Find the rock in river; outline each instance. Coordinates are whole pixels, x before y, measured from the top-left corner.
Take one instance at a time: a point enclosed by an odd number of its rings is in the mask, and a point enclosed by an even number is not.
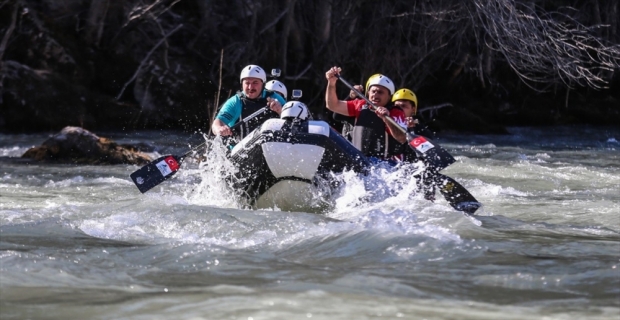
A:
[[[47,140],[40,146],[29,149],[22,156],[22,158],[30,158],[37,161],[61,163],[88,164],[132,164],[143,165],[153,160],[145,153],[140,151],[135,147],[124,145],[120,145],[107,138],[101,137],[87,130],[80,127],[74,127],[68,126],[61,130],[61,132],[53,136]]]

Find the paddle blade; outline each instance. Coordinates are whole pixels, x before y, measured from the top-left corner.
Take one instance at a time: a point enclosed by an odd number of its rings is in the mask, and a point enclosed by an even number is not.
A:
[[[179,169],[181,161],[179,157],[172,155],[165,155],[151,162],[140,169],[132,173],[130,176],[134,183],[141,193],[144,193],[173,176]]]
[[[452,164],[456,161],[452,155],[443,148],[426,137],[415,135],[407,134],[408,146],[424,159],[427,164],[431,167],[433,171],[438,172]]]
[[[477,201],[473,195],[459,183],[452,178],[438,173],[436,182],[439,187],[440,192],[454,209],[464,212],[469,215],[472,215],[483,205]]]

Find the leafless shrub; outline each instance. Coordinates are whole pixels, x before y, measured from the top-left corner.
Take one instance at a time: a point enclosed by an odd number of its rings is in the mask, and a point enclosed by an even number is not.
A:
[[[578,85],[601,89],[608,83],[610,73],[620,68],[620,45],[608,45],[598,36],[596,30],[600,25],[587,27],[569,15],[558,12],[543,12],[537,13],[535,9],[513,0],[475,0],[472,15],[478,22],[476,26],[484,31],[482,42],[494,51],[499,52],[514,71],[527,83],[555,83],[560,81],[569,86]]]

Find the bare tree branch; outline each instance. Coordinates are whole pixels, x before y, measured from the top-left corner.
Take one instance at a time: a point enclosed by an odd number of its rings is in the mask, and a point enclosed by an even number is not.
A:
[[[595,27],[586,27],[570,16],[556,12],[539,15],[530,7],[524,6],[519,7],[514,0],[474,0],[475,15],[482,28],[489,36],[485,40],[488,47],[502,54],[506,61],[517,75],[527,84],[554,82],[560,81],[570,87],[575,84],[601,89],[608,83],[610,77],[605,77],[604,72],[620,69],[620,45],[606,45],[596,34]]]
[[[309,70],[312,66],[312,63],[311,63],[309,64],[308,64],[304,70],[303,70],[298,74],[293,76],[289,76],[285,77],[285,79],[290,80],[298,80],[303,77],[305,73],[309,71]]]
[[[11,22],[0,44],[0,64],[1,62],[9,40],[15,28],[17,19],[17,12],[19,8],[18,4],[14,4],[13,10],[11,16]]]
[[[258,35],[261,35],[268,30],[278,22],[279,22],[279,20],[283,18],[289,10],[289,6],[287,6],[281,13],[268,24],[264,27],[258,32]]]
[[[168,37],[169,37],[181,28],[184,24],[180,24],[169,32],[165,34],[163,38],[158,41],[154,46],[147,54],[141,62],[137,69],[133,75],[123,86],[121,90],[117,96],[116,95],[116,100],[120,100],[121,97],[129,84],[131,84],[137,77],[142,68],[146,63],[150,57],[159,46],[166,41]]]
[[[442,104],[431,106],[426,107],[419,110],[418,109],[418,113],[423,113],[428,112],[429,114],[428,118],[433,118],[437,110],[447,107],[452,107],[454,106],[450,103],[442,103]]]

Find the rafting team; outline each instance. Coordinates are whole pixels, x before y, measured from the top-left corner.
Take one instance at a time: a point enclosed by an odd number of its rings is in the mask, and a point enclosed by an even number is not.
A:
[[[415,130],[415,119],[418,104],[416,95],[409,89],[403,88],[396,91],[393,81],[385,75],[375,74],[369,77],[364,88],[354,86],[359,91],[364,91],[367,98],[374,106],[369,105],[368,100],[359,98],[353,90],[347,100],[338,100],[336,86],[341,71],[340,67],[332,67],[326,73],[327,85],[325,97],[326,107],[334,113],[334,118],[345,122],[343,133],[358,150],[371,159],[392,161],[417,161],[416,154],[408,148],[405,132],[394,126],[398,125],[412,132]],[[239,140],[258,127],[266,120],[271,118],[298,117],[300,113],[306,115],[305,121],[309,112],[306,105],[298,101],[286,102],[288,92],[285,85],[277,80],[267,81],[267,75],[262,67],[255,65],[245,66],[240,75],[242,90],[227,100],[217,114],[211,127],[213,134],[221,136],[233,136]],[[231,129],[234,125],[251,116],[255,117],[248,121],[235,132]],[[386,116],[390,117],[395,121],[387,121]],[[257,112],[267,107],[267,112]],[[298,112],[291,112],[291,110],[301,110]]]

